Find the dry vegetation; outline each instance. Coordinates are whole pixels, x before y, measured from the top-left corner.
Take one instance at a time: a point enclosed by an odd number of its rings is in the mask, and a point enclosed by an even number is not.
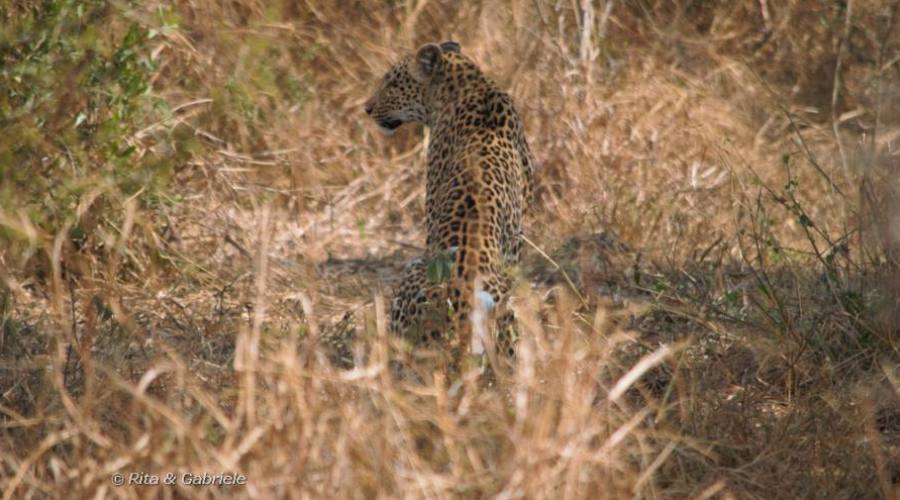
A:
[[[900,105],[900,3],[894,0],[465,2],[360,0],[351,2],[15,0],[0,5],[0,464],[3,498],[78,497],[200,497],[799,498],[896,498],[900,489]],[[402,264],[423,246],[423,132],[409,125],[391,139],[381,137],[359,108],[391,61],[422,43],[452,38],[516,98],[539,163],[540,192],[526,226],[533,248],[522,266],[518,299],[522,336],[512,364],[494,359],[493,377],[449,373],[437,353],[409,349],[385,331],[385,300]],[[245,473],[249,484],[237,487],[113,486],[113,473]],[[355,323],[353,368],[334,363],[319,336]]]

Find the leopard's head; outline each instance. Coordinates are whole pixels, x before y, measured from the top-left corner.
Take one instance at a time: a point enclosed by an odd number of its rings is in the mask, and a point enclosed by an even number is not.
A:
[[[431,83],[441,71],[447,53],[460,53],[460,45],[455,42],[449,41],[441,44],[429,43],[418,49],[415,54],[406,56],[388,70],[374,93],[365,103],[365,111],[376,123],[383,133],[390,135],[405,122],[426,122],[428,115],[426,99],[426,91]]]

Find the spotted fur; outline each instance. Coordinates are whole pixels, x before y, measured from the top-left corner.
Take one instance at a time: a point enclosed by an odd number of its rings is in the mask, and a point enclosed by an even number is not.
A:
[[[468,349],[472,333],[471,316],[474,308],[491,309],[491,317],[505,324],[510,323],[511,313],[507,305],[511,282],[509,269],[520,261],[523,213],[532,195],[534,161],[526,141],[521,121],[510,97],[480,70],[472,60],[463,55],[455,42],[423,45],[415,54],[404,57],[387,72],[374,94],[365,104],[365,110],[386,134],[392,133],[405,122],[419,122],[430,128],[426,177],[426,210],[427,240],[425,256],[410,263],[391,303],[391,329],[419,340],[440,338],[452,331],[459,348]],[[451,260],[446,279],[434,279],[442,257]]]

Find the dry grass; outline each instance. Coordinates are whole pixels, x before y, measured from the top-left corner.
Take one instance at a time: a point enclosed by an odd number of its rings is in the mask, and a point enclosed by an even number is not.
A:
[[[79,59],[48,85],[48,98],[24,102],[10,73],[0,73],[6,86],[0,166],[0,484],[6,497],[259,497],[870,498],[900,496],[900,176],[900,3],[870,1],[612,2],[262,2],[60,2],[49,4],[83,5],[97,18],[81,21],[99,44],[122,39],[132,24],[154,31],[135,47],[132,69],[147,80],[125,110],[102,96],[65,90],[91,81]],[[409,125],[391,139],[381,137],[359,108],[391,61],[424,42],[452,38],[516,99],[539,164],[540,194],[527,223],[527,236],[538,248],[523,261],[517,304],[523,335],[512,365],[497,360],[493,375],[448,373],[441,353],[410,349],[385,331],[385,300],[405,260],[419,253],[424,241],[422,131]],[[113,474],[241,473],[248,483],[239,487],[113,486]],[[318,340],[350,312],[357,320],[353,369],[335,368]],[[134,117],[112,143],[132,147],[123,163],[95,145],[98,136],[70,124],[83,108],[87,127],[119,112]],[[15,1],[0,13],[11,34],[40,2]],[[22,62],[4,37],[0,61]],[[69,179],[79,187],[46,198]]]

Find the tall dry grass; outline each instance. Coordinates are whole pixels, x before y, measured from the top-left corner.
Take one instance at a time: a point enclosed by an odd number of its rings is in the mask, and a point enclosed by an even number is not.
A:
[[[897,496],[900,467],[898,356],[900,69],[899,2],[842,2],[467,2],[121,2],[60,0],[47,2],[14,1],[2,8],[0,180],[0,481],[5,497],[535,497],[864,498]],[[523,262],[516,300],[522,334],[515,360],[460,375],[447,371],[441,353],[406,346],[386,331],[385,300],[404,262],[424,246],[422,129],[408,125],[391,139],[380,137],[359,109],[390,62],[424,42],[451,38],[515,97],[539,163],[539,192],[525,231],[535,247]],[[243,473],[246,486],[113,485],[113,474]],[[352,369],[335,366],[319,338],[355,320]]]

